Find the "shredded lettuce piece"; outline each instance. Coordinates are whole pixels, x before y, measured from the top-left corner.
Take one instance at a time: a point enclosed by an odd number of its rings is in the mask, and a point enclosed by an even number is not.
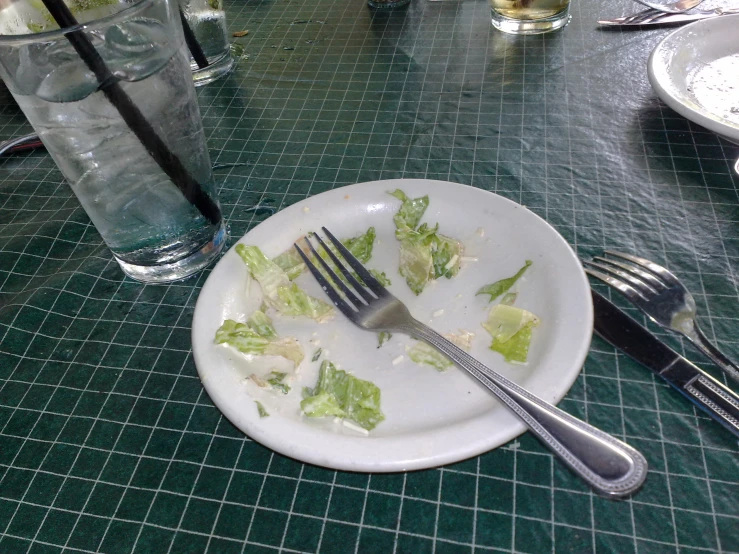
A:
[[[392,334],[388,332],[384,331],[378,333],[378,348],[382,347],[383,344],[392,338]]]
[[[400,255],[399,272],[405,279],[408,285],[416,295],[420,294],[434,276],[434,268],[432,246],[438,226],[430,229],[425,223],[417,230],[403,229],[396,232],[396,236],[400,236]]]
[[[260,418],[268,417],[270,415],[266,410],[260,401],[255,401],[255,403],[257,407],[258,413]]]
[[[280,356],[292,361],[295,367],[300,364],[304,356],[302,348],[297,340],[291,337],[280,339],[273,337],[266,337],[261,335],[247,324],[241,323],[228,319],[222,325],[216,332],[215,340],[216,344],[226,344],[245,354],[259,356],[263,355]]]
[[[452,278],[459,272],[461,265],[461,259],[463,252],[463,247],[461,243],[455,239],[450,238],[440,234],[436,234],[432,246],[432,255],[434,271],[434,278],[438,279],[443,276],[447,278]]]
[[[270,318],[261,310],[257,310],[251,314],[247,320],[247,326],[261,336],[268,339],[277,338],[277,333],[273,326]]]
[[[434,367],[440,371],[445,371],[450,367],[454,365],[451,360],[434,347],[422,341],[418,341],[407,351],[411,360],[417,363]],[[471,342],[475,334],[466,330],[461,330],[457,333],[450,333],[443,335],[461,349],[468,351],[471,347]]]
[[[311,361],[313,362],[317,361],[320,357],[322,353],[322,349],[320,348],[318,348],[314,354]]]
[[[434,347],[422,341],[417,341],[408,351],[409,358],[416,363],[431,366],[442,372],[445,371],[454,365],[452,361]]]
[[[493,339],[490,349],[502,354],[507,362],[526,363],[528,352],[533,333],[532,329],[540,323],[537,316],[525,310],[502,304],[498,304],[490,310],[487,321],[481,325],[492,335]]]
[[[522,267],[511,277],[497,281],[489,285],[484,286],[479,290],[477,291],[476,295],[486,294],[490,295],[489,302],[491,302],[501,295],[509,290],[532,264],[532,261],[526,259],[524,266]]]
[[[390,194],[401,200],[402,204],[394,219],[396,226],[396,237],[400,242],[400,258],[399,271],[415,294],[419,295],[431,280],[443,277],[452,278],[460,271],[463,246],[459,241],[438,233],[438,224],[432,227],[425,223],[419,226],[419,222],[429,203],[428,196],[416,199],[410,199],[399,189]]]
[[[283,382],[287,374],[283,372],[279,372],[273,371],[268,375],[266,380],[269,385],[273,388],[280,391],[284,394],[286,394],[290,391],[291,387]]]
[[[314,389],[304,388],[301,409],[309,417],[335,416],[353,421],[366,430],[371,430],[384,419],[380,406],[381,394],[380,389],[371,382],[359,379],[342,370],[338,370],[330,361],[324,360],[320,368],[318,381]]]
[[[300,276],[307,266],[293,246],[272,260],[277,265],[287,274],[289,280],[293,280]]]
[[[405,228],[416,229],[429,204],[429,197],[426,196],[415,199],[410,199],[402,190],[398,189],[389,193],[398,199],[402,202],[401,207],[393,218],[396,225],[397,229]]]
[[[372,255],[376,234],[375,227],[370,227],[366,232],[355,237],[341,240],[342,244],[363,264],[368,262]],[[273,262],[283,270],[291,281],[300,276],[306,268],[306,265],[296,250],[292,247],[273,259]],[[380,281],[383,286],[388,286],[390,282],[385,273],[373,269],[368,270]],[[321,249],[321,256],[343,279],[343,275],[337,271],[332,261],[326,253]],[[328,247],[339,257],[338,252],[331,243],[327,242]],[[361,284],[362,280],[354,273],[354,276]]]
[[[259,282],[267,304],[284,315],[299,316],[303,315],[320,322],[334,315],[334,308],[327,303],[310,296],[300,289],[295,283],[291,283],[287,274],[275,263],[267,258],[258,247],[239,244],[236,248],[236,252],[242,259],[253,277]]]

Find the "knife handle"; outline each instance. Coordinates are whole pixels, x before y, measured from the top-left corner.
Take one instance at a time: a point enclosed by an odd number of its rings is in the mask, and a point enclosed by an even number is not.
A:
[[[684,382],[680,384],[670,380],[679,391],[710,416],[739,438],[739,395],[713,378],[685,359],[680,359],[662,375],[667,377],[666,373],[685,376],[693,374],[691,378],[687,380],[679,379]]]

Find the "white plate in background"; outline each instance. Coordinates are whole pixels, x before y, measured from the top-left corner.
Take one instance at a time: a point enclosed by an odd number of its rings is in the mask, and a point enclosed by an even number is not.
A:
[[[669,106],[683,116],[733,142],[739,143],[739,15],[726,15],[692,23],[675,31],[662,40],[652,53],[648,63],[648,73],[651,84],[658,96]]]

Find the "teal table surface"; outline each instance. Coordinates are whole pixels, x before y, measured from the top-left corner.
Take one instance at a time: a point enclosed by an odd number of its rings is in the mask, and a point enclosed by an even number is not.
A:
[[[199,381],[191,352],[190,330],[195,300],[209,272],[169,286],[145,286],[125,278],[48,154],[42,149],[0,159],[0,554],[78,552],[135,553],[264,552],[409,553],[526,552],[679,553],[739,552],[739,447],[737,440],[654,376],[595,337],[582,372],[560,407],[640,448],[651,466],[645,486],[634,497],[617,502],[595,496],[528,433],[494,451],[450,466],[402,474],[353,474],[306,465],[264,449],[230,424],[213,405]],[[732,170],[739,148],[667,108],[652,91],[645,72],[648,54],[670,30],[599,30],[594,21],[639,9],[629,1],[573,0],[571,24],[559,33],[526,37],[507,36],[491,29],[488,4],[482,0],[411,0],[409,7],[389,13],[372,12],[362,0],[233,0],[226,3],[230,32],[250,31],[233,41],[237,67],[226,77],[197,91],[232,242],[276,211],[317,193],[352,183],[401,177],[439,179],[474,185],[525,205],[555,227],[582,258],[613,248],[638,253],[669,266],[694,291],[705,332],[730,355],[739,359],[739,178]],[[0,87],[0,138],[32,131],[7,90]],[[715,375],[714,368],[685,342],[652,327],[668,343]]]

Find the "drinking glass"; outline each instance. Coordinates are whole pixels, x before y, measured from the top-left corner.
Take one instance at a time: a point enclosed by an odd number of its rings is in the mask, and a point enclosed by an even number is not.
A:
[[[196,55],[191,46],[190,65],[195,85],[200,86],[211,82],[229,72],[233,65],[228,36],[225,12],[223,8],[223,0],[179,0],[180,8],[184,17],[183,26],[186,24],[192,32],[192,36],[201,50],[205,59],[196,59]],[[203,63],[207,61],[207,67]]]
[[[176,3],[165,0],[140,0],[133,2],[110,0],[91,0],[84,4],[87,10],[73,14],[81,25],[60,29],[48,11],[37,0],[0,1],[0,74],[126,275],[144,282],[168,282],[189,276],[214,260],[225,244],[226,232],[215,190],[207,148]]]
[[[489,0],[492,14],[492,26],[504,32],[514,34],[537,34],[549,32],[564,27],[570,20],[569,10],[570,0]]]

